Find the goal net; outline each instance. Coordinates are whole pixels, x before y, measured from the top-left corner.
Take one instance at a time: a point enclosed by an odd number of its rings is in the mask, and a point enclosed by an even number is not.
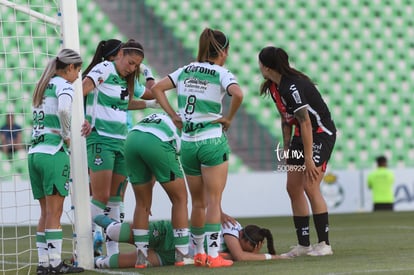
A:
[[[49,59],[56,56],[60,49],[64,47],[79,51],[79,45],[76,4],[76,0],[18,0],[10,1],[0,0],[0,125],[1,129],[0,176],[0,272],[30,273],[37,267],[36,228],[40,213],[40,206],[32,197],[27,165],[27,150],[30,143],[32,117],[31,112],[31,99],[34,88]],[[71,140],[72,148],[71,163],[72,183],[70,196],[65,199],[64,210],[61,220],[64,234],[62,259],[73,259],[86,268],[93,268],[91,231],[89,223],[79,223],[80,219],[90,219],[89,212],[88,193],[86,167],[86,153],[83,139],[73,134]],[[75,96],[72,121],[72,131],[80,134],[80,126],[83,116],[81,99]],[[75,83],[76,93],[81,97],[80,79]]]

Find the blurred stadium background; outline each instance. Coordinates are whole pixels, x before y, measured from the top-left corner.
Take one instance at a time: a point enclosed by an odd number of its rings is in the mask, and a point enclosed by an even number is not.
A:
[[[226,65],[237,77],[245,94],[245,99],[229,133],[233,157],[231,163],[231,172],[274,170],[277,159],[274,150],[281,136],[279,117],[271,99],[259,97],[258,88],[262,80],[257,66],[257,53],[264,46],[273,45],[285,48],[289,54],[293,65],[313,78],[330,108],[338,129],[337,143],[331,162],[331,169],[357,169],[371,167],[377,154],[386,154],[392,167],[412,167],[414,163],[414,147],[412,113],[414,102],[411,92],[414,82],[414,11],[410,1],[363,0],[343,1],[336,0],[290,1],[264,0],[200,1],[196,0],[178,1],[140,0],[78,0],[81,52],[86,66],[90,61],[98,43],[101,39],[118,38],[123,40],[133,38],[142,43],[145,50],[145,63],[152,67],[158,79],[196,58],[199,33],[207,26],[224,31],[230,38],[230,54]],[[38,70],[23,73],[21,68],[34,63],[46,65],[47,57],[30,54],[17,55],[17,51],[24,52],[27,47],[49,48],[49,53],[60,44],[42,39],[44,30],[39,27],[39,33],[32,33],[32,41],[25,41],[18,37],[11,36],[0,43],[0,119],[4,121],[6,113],[14,111],[17,123],[24,126],[24,142],[29,144],[31,119],[30,112],[31,94],[43,66],[37,66]],[[1,155],[0,174],[5,176],[15,174],[27,175],[27,171],[24,152],[20,154],[12,165]],[[12,24],[1,24],[1,34],[15,33],[16,26]],[[2,21],[11,19],[10,9],[2,9]],[[135,121],[143,116],[144,112],[134,112]],[[22,28],[16,31],[23,33],[30,30]],[[15,0],[24,4],[27,0]]]

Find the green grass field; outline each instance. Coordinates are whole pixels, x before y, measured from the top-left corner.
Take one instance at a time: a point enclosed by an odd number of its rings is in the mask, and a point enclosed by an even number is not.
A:
[[[126,269],[87,271],[83,274],[186,274],[284,274],[292,275],[301,274],[309,275],[314,274],[329,274],[333,275],[346,274],[414,274],[414,212],[400,212],[388,213],[381,213],[339,214],[330,216],[330,238],[334,252],[334,256],[318,257],[300,257],[290,260],[284,260],[253,262],[236,262],[232,267],[215,269],[197,268],[193,266],[177,267],[171,266],[167,267],[149,268],[145,270]],[[278,254],[285,252],[296,242],[292,221],[290,217],[274,217],[269,218],[239,219],[242,225],[253,223],[270,229],[273,233]],[[316,234],[312,225],[311,230],[311,243],[316,243]],[[28,269],[24,269],[19,274],[26,274]],[[33,274],[36,267],[32,267]],[[14,272],[4,274],[17,274]],[[33,257],[37,258],[36,252]]]

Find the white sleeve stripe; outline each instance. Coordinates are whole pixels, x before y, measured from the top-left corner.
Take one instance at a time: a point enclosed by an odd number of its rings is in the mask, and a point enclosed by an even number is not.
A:
[[[298,108],[294,110],[294,114],[295,113],[299,110],[306,107],[306,108],[310,105],[307,104],[302,106],[301,106]]]

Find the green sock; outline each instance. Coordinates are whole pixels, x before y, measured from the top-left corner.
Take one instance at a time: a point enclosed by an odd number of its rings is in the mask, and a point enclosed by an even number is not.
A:
[[[109,268],[118,268],[119,266],[119,253],[117,253],[112,255],[111,255],[109,259]]]

